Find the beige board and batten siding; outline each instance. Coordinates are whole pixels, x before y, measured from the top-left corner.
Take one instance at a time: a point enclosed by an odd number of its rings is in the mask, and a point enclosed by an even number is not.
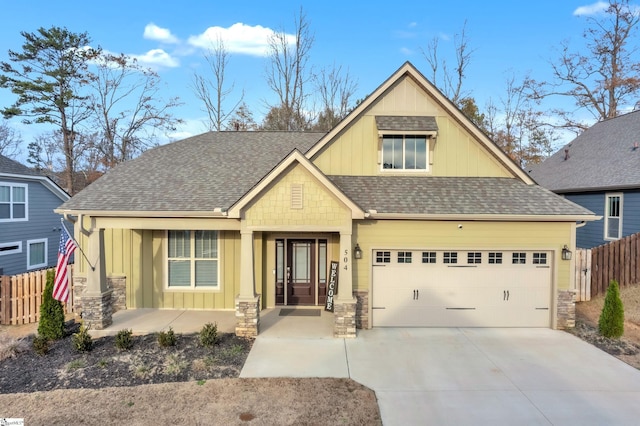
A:
[[[391,173],[381,170],[379,160],[379,139],[375,119],[376,115],[402,115],[435,116],[438,127],[438,135],[433,149],[428,176],[513,177],[512,173],[492,155],[465,129],[453,119],[410,78],[406,77],[388,91],[361,116],[313,158],[313,163],[327,175],[337,175],[370,176]]]
[[[243,210],[244,225],[249,229],[268,230],[280,230],[290,232],[300,231],[311,232],[324,230],[329,231],[350,228],[351,220],[351,210],[346,206],[311,174],[306,168],[299,164],[295,163],[277,180],[270,185]],[[291,201],[292,194],[291,190],[293,185],[302,185],[302,208],[292,208]]]

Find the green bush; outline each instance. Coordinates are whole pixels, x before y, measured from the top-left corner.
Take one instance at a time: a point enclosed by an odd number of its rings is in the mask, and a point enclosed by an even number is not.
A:
[[[82,324],[78,332],[72,335],[72,343],[75,350],[79,352],[86,352],[91,351],[92,347],[92,339],[89,333],[89,329]]]
[[[598,327],[600,334],[606,337],[613,338],[618,338],[622,336],[624,332],[624,309],[619,290],[619,283],[615,280],[611,280],[605,297],[604,304],[599,320]]]
[[[161,347],[166,347],[175,346],[176,344],[176,336],[174,332],[170,326],[167,332],[163,331],[162,331],[158,333],[158,342]]]
[[[133,347],[133,343],[132,330],[128,329],[125,329],[118,331],[115,337],[115,344],[117,349],[122,350],[128,350]]]
[[[218,332],[217,327],[217,323],[213,324],[212,323],[208,323],[204,325],[199,334],[199,340],[201,345],[205,347],[213,347],[216,343],[218,338],[217,334]]]
[[[35,352],[39,355],[46,355],[49,351],[49,340],[41,335],[36,335],[32,343],[33,348]]]
[[[64,337],[64,311],[62,303],[60,301],[53,299],[53,291],[55,276],[54,270],[48,270],[42,304],[40,308],[40,316],[38,328],[38,334],[48,340],[57,340]]]

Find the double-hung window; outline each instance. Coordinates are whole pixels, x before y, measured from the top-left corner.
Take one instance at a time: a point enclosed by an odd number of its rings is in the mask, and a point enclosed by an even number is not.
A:
[[[428,140],[426,136],[416,135],[384,135],[382,145],[382,155],[383,159],[382,164],[383,169],[388,170],[417,171],[426,171],[428,163]]]
[[[612,193],[605,196],[606,201],[605,210],[605,225],[604,238],[607,240],[616,240],[622,238],[622,217],[623,197],[622,193]]]
[[[27,214],[28,210],[27,203],[27,192],[28,188],[26,184],[21,184],[4,182],[0,182],[0,222],[13,221],[24,221],[28,220]]]
[[[171,230],[167,232],[168,252],[168,287],[176,289],[211,289],[215,290],[220,288],[219,267],[218,232],[209,230],[191,231]]]

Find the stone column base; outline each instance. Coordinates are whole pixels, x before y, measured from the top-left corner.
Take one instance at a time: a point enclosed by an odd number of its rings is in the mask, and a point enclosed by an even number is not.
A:
[[[557,321],[556,328],[559,329],[575,328],[575,290],[562,290],[558,291],[557,304]]]
[[[355,299],[351,302],[336,301],[334,307],[334,338],[356,338],[356,309],[357,303]]]
[[[235,304],[236,318],[236,324],[235,333],[238,337],[253,338],[257,337],[259,332],[260,314],[260,296],[256,296],[254,299],[246,299],[236,298]]]
[[[353,292],[357,300],[356,313],[356,327],[359,329],[369,329],[369,292],[365,290],[357,290]]]
[[[126,304],[126,276],[111,276],[107,278],[107,288],[113,290],[112,297],[112,303],[113,313],[118,311],[127,309]]]
[[[112,289],[97,295],[83,294],[81,302],[82,306],[82,319],[85,325],[91,329],[100,330],[105,328],[112,324],[112,315],[113,311],[112,304]]]

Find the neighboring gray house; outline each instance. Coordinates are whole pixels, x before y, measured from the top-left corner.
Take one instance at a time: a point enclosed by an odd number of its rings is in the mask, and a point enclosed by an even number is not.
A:
[[[49,178],[15,161],[0,155],[0,275],[13,275],[56,265],[61,225],[61,215],[54,213],[54,209],[71,197]]]
[[[590,222],[577,229],[576,247],[591,248],[636,233],[640,232],[640,111],[635,111],[624,115],[597,123],[543,162],[530,168],[529,173],[539,184],[601,216],[601,220]]]

